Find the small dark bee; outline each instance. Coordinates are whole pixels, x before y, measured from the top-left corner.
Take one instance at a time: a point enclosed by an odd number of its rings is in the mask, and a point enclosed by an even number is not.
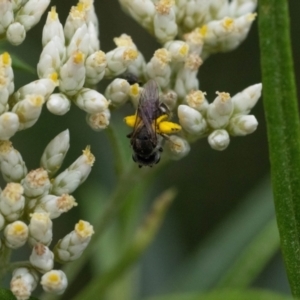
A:
[[[126,124],[134,128],[133,129],[132,133],[128,134],[133,151],[132,159],[138,163],[139,167],[145,166],[149,166],[151,167],[159,162],[161,153],[163,149],[160,144],[158,134],[164,137],[168,134],[179,131],[182,128],[178,124],[166,121],[169,117],[169,110],[164,104],[159,101],[159,89],[157,83],[153,80],[149,80],[146,84],[140,97],[136,113],[134,116],[129,116],[125,118]]]

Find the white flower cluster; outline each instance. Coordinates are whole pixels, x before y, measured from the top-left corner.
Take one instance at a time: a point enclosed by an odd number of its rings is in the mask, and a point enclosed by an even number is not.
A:
[[[178,159],[186,155],[190,149],[188,142],[207,136],[210,146],[216,150],[224,150],[229,144],[231,136],[240,136],[252,133],[257,127],[258,123],[255,117],[248,114],[261,96],[262,84],[254,84],[231,98],[229,94],[224,92],[218,92],[215,100],[209,104],[205,97],[205,93],[199,89],[198,70],[204,61],[211,53],[229,51],[237,47],[245,39],[256,16],[254,12],[258,0],[195,0],[191,1],[153,0],[119,0],[124,10],[151,33],[163,44],[163,48],[157,50],[149,62],[138,63],[138,67],[134,67],[137,63],[137,59],[128,68],[128,73],[132,74],[141,80],[154,79],[161,88],[160,100],[172,110],[177,110],[179,122],[183,129],[179,135],[170,137],[166,144],[167,151],[172,159]],[[136,106],[139,93],[138,87],[128,87],[130,98]],[[125,40],[129,43],[130,37],[123,35],[117,40]],[[174,40],[177,36],[181,40]]]
[[[191,1],[181,0],[118,0],[125,11],[157,38],[158,42],[165,43],[175,39],[176,36],[182,37],[186,34],[195,30],[199,31],[201,40],[204,45],[204,50],[205,54],[201,57],[206,57],[209,53],[228,51],[234,49],[245,39],[255,17],[254,11],[257,5],[257,0],[195,0]]]
[[[24,40],[26,36],[26,32],[39,22],[40,19],[50,2],[50,0],[1,0],[0,7],[0,36],[5,36],[8,41],[13,45],[17,45],[21,44]]]
[[[54,74],[58,74],[58,86],[59,92],[51,95],[47,101],[47,107],[52,114],[61,115],[67,113],[72,102],[87,113],[86,119],[88,124],[95,130],[102,130],[108,126],[110,118],[110,111],[108,108],[110,102],[105,96],[90,87],[97,84],[101,79],[114,77],[123,73],[131,62],[137,58],[138,54],[134,47],[128,46],[119,46],[106,54],[100,50],[100,43],[98,37],[98,21],[96,17],[92,0],[80,0],[76,6],[72,7],[64,26],[60,22],[54,7],[50,11],[44,28],[42,40],[43,48],[37,67],[39,78],[49,78]]]
[[[62,164],[69,147],[69,131],[65,130],[54,138],[47,146],[44,151],[40,163],[40,168],[27,173],[27,169],[21,155],[12,145],[10,141],[0,141],[0,170],[4,179],[8,182],[5,188],[0,192],[0,229],[3,233],[0,251],[5,251],[5,248],[17,249],[28,243],[32,250],[29,260],[26,264],[15,268],[11,281],[11,290],[18,300],[27,300],[36,287],[39,279],[39,273],[43,274],[40,283],[45,291],[56,294],[62,294],[67,286],[67,278],[61,270],[53,270],[54,262],[66,263],[79,258],[89,242],[93,233],[93,227],[88,222],[80,220],[75,226],[74,230],[59,241],[51,251],[50,246],[53,234],[52,229],[52,220],[59,217],[63,213],[68,211],[77,204],[74,197],[70,195],[79,185],[85,181],[89,174],[94,161],[94,157],[87,146],[82,155],[64,171],[55,176]]]

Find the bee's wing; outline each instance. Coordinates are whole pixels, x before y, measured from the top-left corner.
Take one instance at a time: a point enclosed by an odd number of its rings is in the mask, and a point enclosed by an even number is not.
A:
[[[145,85],[142,93],[140,98],[137,110],[137,114],[139,118],[142,121],[151,137],[155,142],[157,138],[155,128],[153,128],[153,120],[155,123],[155,121],[158,116],[159,112],[159,89],[157,83],[153,80],[149,80]]]

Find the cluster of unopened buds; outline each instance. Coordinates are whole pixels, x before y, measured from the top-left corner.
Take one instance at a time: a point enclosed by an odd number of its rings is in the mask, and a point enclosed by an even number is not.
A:
[[[38,79],[15,90],[11,56],[6,52],[0,55],[0,155],[1,171],[7,183],[0,196],[0,228],[4,233],[2,247],[19,248],[27,242],[33,248],[29,261],[25,266],[14,271],[11,283],[11,289],[18,299],[27,299],[38,282],[38,272],[43,274],[41,283],[47,292],[62,293],[68,283],[63,271],[52,270],[54,260],[64,263],[78,258],[89,242],[93,229],[87,222],[81,221],[75,226],[75,230],[59,242],[51,251],[49,247],[52,237],[52,220],[77,204],[71,194],[88,176],[94,159],[88,148],[81,157],[65,171],[53,179],[69,147],[69,131],[59,134],[47,147],[41,159],[41,168],[28,173],[21,156],[12,146],[9,140],[17,131],[29,128],[37,122],[44,104],[51,113],[62,116],[68,112],[72,103],[86,112],[86,121],[93,130],[100,131],[109,126],[112,107],[117,108],[129,102],[137,109],[143,89],[139,84],[153,79],[159,87],[159,101],[165,105],[177,117],[181,131],[174,135],[162,130],[157,133],[169,135],[165,147],[170,158],[179,159],[187,155],[190,149],[189,143],[206,136],[212,149],[225,150],[229,144],[230,136],[242,136],[252,133],[257,127],[258,123],[255,117],[248,114],[260,97],[262,88],[260,83],[252,85],[232,97],[227,92],[217,92],[217,96],[210,104],[206,98],[206,93],[199,89],[198,71],[203,62],[210,54],[229,51],[236,48],[246,37],[256,16],[257,0],[197,0],[193,1],[151,0],[119,0],[123,9],[158,40],[162,45],[147,62],[129,35],[124,34],[114,39],[116,47],[105,53],[100,48],[98,19],[95,12],[93,0],[79,0],[78,4],[72,8],[63,27],[54,6],[50,9],[42,35],[43,48],[37,67]],[[14,45],[22,43],[28,30],[37,23],[49,4],[51,0],[2,0],[0,6],[0,38],[5,38]],[[112,79],[102,94],[94,88],[103,79]],[[20,290],[26,291],[27,295],[18,295]]]
[[[94,157],[87,146],[82,155],[64,171],[55,176],[62,163],[69,148],[69,131],[65,130],[54,138],[45,148],[40,161],[40,168],[28,172],[21,155],[12,145],[10,141],[0,141],[0,170],[7,184],[0,194],[0,229],[3,233],[3,238],[1,242],[0,251],[4,252],[10,249],[19,249],[27,243],[32,250],[28,261],[15,264],[11,281],[11,290],[18,299],[27,299],[36,287],[39,280],[39,274],[43,274],[40,281],[45,291],[57,294],[63,293],[67,286],[67,278],[62,271],[53,269],[55,261],[63,264],[79,258],[89,242],[93,233],[93,227],[88,222],[80,220],[75,226],[74,230],[58,241],[51,251],[50,246],[53,237],[52,226],[52,220],[59,217],[63,213],[78,205],[71,194],[79,185],[85,181],[89,174],[94,161]],[[3,270],[8,266],[2,266]]]

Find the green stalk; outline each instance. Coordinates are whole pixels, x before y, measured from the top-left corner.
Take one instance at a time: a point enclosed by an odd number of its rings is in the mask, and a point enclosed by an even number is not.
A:
[[[294,297],[300,298],[300,184],[300,131],[297,100],[292,58],[288,9],[288,0],[259,0],[259,30],[261,54],[261,60],[263,80],[263,94],[268,136],[271,167],[271,173],[275,205],[277,221],[279,229],[281,241],[281,246],[291,290]]]

